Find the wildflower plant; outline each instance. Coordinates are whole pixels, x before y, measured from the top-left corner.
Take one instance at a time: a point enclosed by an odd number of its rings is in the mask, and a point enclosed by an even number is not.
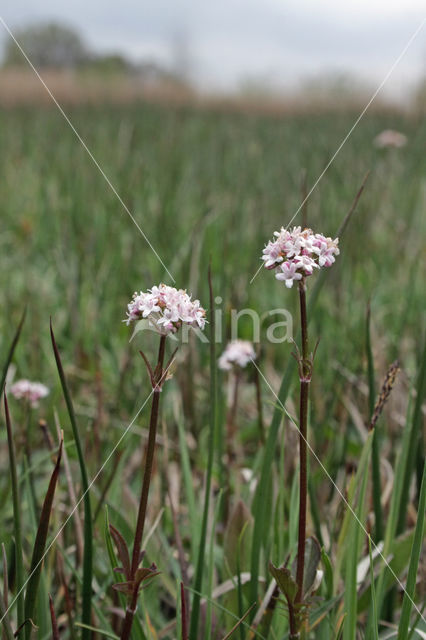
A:
[[[49,392],[49,388],[40,382],[33,382],[26,379],[22,379],[14,383],[10,388],[10,392],[12,396],[19,400],[23,400],[27,402],[31,408],[38,408],[40,400],[48,396]]]
[[[153,578],[158,572],[154,563],[149,569],[140,567],[144,554],[142,544],[153,464],[160,402],[160,393],[168,371],[175,357],[176,349],[164,367],[166,338],[177,333],[184,324],[194,328],[204,329],[206,313],[198,300],[192,300],[185,290],[175,288],[164,284],[150,288],[147,292],[135,293],[128,306],[126,323],[128,325],[136,321],[146,321],[149,327],[160,335],[159,351],[156,365],[152,366],[145,354],[141,351],[150,378],[152,389],[152,400],[148,442],[145,459],[143,481],[131,558],[123,538],[117,529],[110,527],[110,532],[116,543],[122,565],[118,570],[124,573],[125,581],[114,585],[116,589],[126,594],[128,598],[125,617],[121,633],[121,640],[128,640],[131,636],[132,625],[137,606],[138,596],[144,582]]]
[[[297,349],[295,356],[298,363],[300,387],[299,422],[299,513],[297,557],[295,574],[284,568],[278,569],[271,565],[271,570],[277,579],[279,572],[283,573],[283,580],[276,580],[286,599],[289,612],[290,638],[298,638],[302,627],[308,602],[307,597],[305,564],[306,546],[306,521],[308,481],[307,474],[307,432],[309,389],[312,376],[315,351],[309,353],[307,306],[306,308],[306,279],[319,269],[332,266],[335,261],[335,257],[339,255],[338,238],[332,239],[309,229],[298,226],[289,231],[282,227],[280,231],[274,233],[274,239],[267,244],[263,251],[262,257],[266,269],[276,271],[276,278],[284,282],[287,288],[291,288],[298,281],[299,300],[301,324],[301,350]]]
[[[235,367],[244,368],[252,361],[256,358],[256,354],[253,345],[250,341],[236,339],[228,343],[224,351],[220,357],[218,363],[219,368],[223,370],[228,371]]]

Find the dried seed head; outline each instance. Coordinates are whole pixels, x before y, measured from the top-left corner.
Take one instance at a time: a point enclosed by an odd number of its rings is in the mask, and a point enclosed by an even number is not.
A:
[[[369,428],[371,431],[375,426],[383,410],[384,406],[387,401],[395,382],[397,374],[400,369],[398,360],[397,360],[391,364],[387,372],[386,377],[384,382],[380,393],[375,405]]]

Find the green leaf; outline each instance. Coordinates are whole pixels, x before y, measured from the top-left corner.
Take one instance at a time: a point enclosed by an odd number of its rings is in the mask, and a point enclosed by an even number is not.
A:
[[[12,431],[12,427],[6,393],[5,391],[4,398],[5,414],[10,468],[12,491],[15,550],[16,576],[16,588],[17,594],[12,603],[17,602],[18,617],[17,618],[18,628],[21,628],[25,621],[24,606],[24,571],[23,560],[22,537],[21,510],[21,505],[17,469],[16,454]]]
[[[282,593],[290,604],[294,602],[297,592],[297,584],[292,575],[291,574],[290,570],[284,567],[279,568],[275,567],[270,561],[269,566],[270,572],[276,581],[279,588]]]
[[[403,640],[407,639],[411,612],[415,595],[416,578],[423,538],[423,533],[426,504],[426,464],[423,465],[423,473],[417,519],[413,543],[410,560],[405,591],[403,601],[401,614],[398,631],[398,639]]]
[[[71,395],[69,391],[58,348],[57,348],[52,325],[50,321],[50,328],[51,340],[61,384],[76,445],[81,477],[84,500],[84,545],[83,568],[83,581],[82,596],[83,600],[82,611],[82,623],[86,625],[90,624],[91,619],[93,556],[93,540],[91,506],[88,478],[84,457],[73,406]],[[82,636],[82,640],[91,640],[91,635],[88,630],[84,627]]]
[[[228,565],[232,575],[237,575],[237,557],[239,560],[239,570],[244,571],[246,568],[248,544],[241,546],[240,539],[241,533],[245,530],[245,535],[248,535],[247,527],[251,526],[253,519],[249,510],[241,499],[234,506],[225,531],[224,542],[224,558]]]
[[[11,625],[9,617],[4,600],[4,595],[0,592],[0,613],[3,630],[6,640],[15,640],[15,638]]]
[[[375,538],[376,543],[383,540],[383,518],[381,502],[381,488],[380,467],[379,444],[379,433],[376,425],[374,432],[372,447],[372,472],[373,500],[375,519]],[[366,348],[368,376],[369,400],[369,419],[371,419],[374,411],[375,397],[374,360],[371,345],[370,318],[370,304],[368,304],[366,322]]]
[[[59,473],[62,454],[63,441],[61,440],[58,452],[57,459],[48,487],[41,511],[39,524],[33,549],[30,572],[25,597],[25,619],[29,620],[33,618],[33,614],[35,606],[40,579],[42,564],[44,558],[46,543],[49,527],[50,517]],[[29,640],[31,633],[31,626],[27,624],[25,627],[25,637]]]
[[[372,625],[374,640],[379,640],[378,628],[378,624],[377,603],[374,584],[374,566],[373,561],[371,541],[371,537],[369,535],[368,542],[369,549],[370,569],[371,593],[371,601],[372,621]]]
[[[396,533],[400,534],[404,529],[407,507],[409,502],[408,498],[410,483],[413,471],[416,448],[421,437],[422,419],[422,404],[424,400],[426,388],[426,338],[423,347],[423,352],[421,356],[416,388],[417,395],[412,420],[406,465],[404,470],[399,508],[398,519],[396,527]]]
[[[205,560],[205,552],[211,488],[211,482],[213,470],[216,417],[217,390],[216,377],[217,371],[216,354],[215,331],[215,321],[214,300],[211,275],[211,265],[209,265],[208,276],[210,307],[210,315],[209,319],[210,333],[210,381],[209,422],[208,455],[208,459],[205,486],[205,495],[200,538],[198,555],[195,573],[194,588],[189,636],[189,640],[197,640],[198,636],[198,628],[202,585]]]
[[[303,593],[305,595],[309,594],[316,580],[318,567],[321,559],[321,548],[315,537],[308,537],[306,541],[304,556],[304,570]]]
[[[119,640],[119,636],[107,630],[100,629],[92,626],[77,622],[76,626],[80,627],[85,630],[92,632],[97,633],[113,640]],[[91,637],[91,633],[90,632],[89,637]]]
[[[314,584],[316,577],[317,571],[321,558],[321,549],[317,540],[313,537],[306,538],[304,557],[304,569],[303,592],[303,596],[307,595]],[[297,566],[297,559],[295,559],[292,566],[292,570],[294,575],[296,574]]]
[[[359,490],[356,510],[354,514],[354,508],[352,503],[352,510],[348,509],[346,515],[350,516],[348,530],[348,540],[349,544],[346,550],[345,573],[345,592],[344,597],[345,611],[347,615],[343,633],[344,640],[355,640],[357,628],[357,615],[358,611],[357,590],[357,571],[358,561],[362,540],[361,536],[366,514],[366,502],[365,498],[368,478],[368,470],[369,455],[371,451],[372,433],[370,433],[362,451],[358,472],[361,476],[359,480],[360,484],[356,484]]]
[[[19,340],[23,325],[25,320],[26,314],[26,308],[25,308],[22,315],[17,329],[9,349],[5,362],[1,376],[0,381],[0,397],[3,391],[7,375],[8,369],[12,360],[14,353],[16,347]]]

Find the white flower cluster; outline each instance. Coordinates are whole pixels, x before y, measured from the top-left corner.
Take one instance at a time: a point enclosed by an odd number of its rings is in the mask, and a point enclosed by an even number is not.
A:
[[[339,255],[338,238],[333,240],[321,234],[314,234],[311,229],[303,229],[299,226],[288,231],[282,227],[280,232],[274,232],[275,239],[269,242],[264,249],[262,258],[267,269],[277,269],[276,278],[284,281],[288,288],[292,287],[295,280],[300,280],[302,277],[312,275],[313,271],[321,267],[330,267],[335,261],[335,256]]]
[[[230,342],[218,360],[218,367],[224,370],[230,370],[234,365],[243,368],[252,360],[256,359],[256,354],[253,346],[251,342],[237,339]]]
[[[125,321],[128,325],[135,320],[147,319],[153,329],[163,335],[167,335],[171,333],[176,333],[183,323],[204,329],[206,321],[206,312],[200,305],[199,300],[192,300],[185,290],[175,288],[161,283],[146,292],[135,293],[131,301],[128,305],[127,319]]]
[[[11,394],[17,399],[25,399],[34,408],[39,405],[39,400],[45,397],[49,394],[49,389],[43,384],[39,382],[32,382],[26,379],[22,379],[13,384],[10,389]]]

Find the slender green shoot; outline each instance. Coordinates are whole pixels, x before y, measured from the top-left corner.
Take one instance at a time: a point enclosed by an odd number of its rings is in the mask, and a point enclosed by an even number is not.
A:
[[[208,275],[210,306],[210,383],[209,424],[208,459],[205,486],[205,496],[197,561],[194,584],[194,592],[191,615],[189,635],[189,640],[197,640],[200,610],[201,592],[205,560],[205,553],[209,508],[212,476],[213,470],[216,415],[216,399],[217,393],[216,386],[216,371],[217,367],[216,358],[215,331],[214,297],[213,292],[211,270],[211,263],[209,266]]]
[[[82,606],[82,624],[84,625],[82,633],[82,640],[91,640],[91,633],[87,626],[91,624],[92,594],[93,556],[93,539],[91,505],[88,477],[80,438],[71,396],[63,368],[59,351],[55,339],[52,324],[50,321],[50,331],[53,350],[71,425],[76,446],[80,470],[84,500],[84,544],[83,567]]]
[[[416,579],[421,549],[423,540],[424,524],[426,504],[426,464],[424,464],[420,496],[416,526],[409,566],[400,619],[398,631],[398,636],[399,640],[406,640],[409,628],[410,616],[414,601],[415,593]]]
[[[25,620],[24,605],[24,572],[23,559],[22,536],[21,509],[20,493],[17,472],[17,464],[15,448],[12,431],[12,428],[6,392],[4,394],[4,402],[6,422],[8,446],[12,489],[13,513],[14,526],[15,548],[17,607],[17,628],[21,630]]]

